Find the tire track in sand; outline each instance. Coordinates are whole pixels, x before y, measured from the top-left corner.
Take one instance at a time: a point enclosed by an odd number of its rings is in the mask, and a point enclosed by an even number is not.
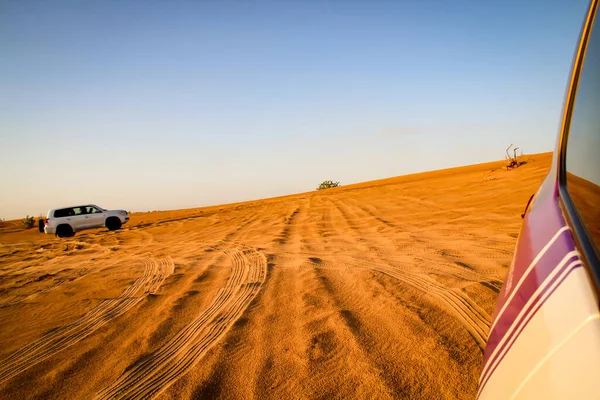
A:
[[[399,280],[436,298],[443,303],[447,311],[454,315],[471,335],[482,351],[485,349],[491,320],[488,314],[469,297],[456,290],[450,289],[430,279],[386,265],[378,265],[374,263],[367,268],[382,273]],[[361,264],[366,264],[361,261]]]
[[[432,296],[441,301],[445,309],[457,318],[458,320],[472,336],[482,352],[485,348],[491,322],[490,316],[467,295],[457,290],[450,289],[435,281],[420,274],[392,266],[385,259],[383,264],[360,259],[361,260],[355,260],[361,264],[355,265],[360,268],[368,268],[386,274]],[[338,211],[342,214],[345,224],[360,234],[360,229],[351,219],[356,216],[348,210],[341,209],[340,204],[336,204]],[[381,259],[381,254],[375,255]],[[355,243],[360,247],[359,242]],[[357,215],[356,218],[362,218]],[[367,213],[364,209],[363,212]]]
[[[100,391],[96,396],[97,399],[125,398],[130,399],[152,398],[163,391],[193,367],[228,331],[233,324],[242,314],[260,290],[266,278],[267,265],[265,256],[255,249],[235,244],[239,248],[230,248],[223,242],[214,248],[222,251],[232,259],[232,272],[226,286],[220,289],[211,304],[197,318],[178,333],[165,345],[145,360],[122,374],[116,382]]]
[[[88,336],[111,320],[123,314],[140,302],[149,294],[154,293],[158,290],[163,282],[174,270],[172,259],[168,258],[148,259],[143,260],[145,267],[144,274],[122,292],[119,297],[105,300],[73,323],[56,329],[42,336],[42,337],[10,355],[5,359],[0,361],[0,384],[1,384],[38,363],[54,355],[76,343]]]

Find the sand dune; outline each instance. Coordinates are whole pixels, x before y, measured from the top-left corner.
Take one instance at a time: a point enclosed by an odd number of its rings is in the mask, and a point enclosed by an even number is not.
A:
[[[534,193],[549,168],[550,154],[531,155],[528,164],[507,172],[498,162],[412,175],[285,197],[198,209],[133,214],[130,223],[117,233],[101,229],[83,232],[64,240],[20,229],[18,223],[8,222],[0,230],[0,398],[423,398],[470,398],[474,396],[495,300],[509,265],[522,220],[520,216],[529,196]]]

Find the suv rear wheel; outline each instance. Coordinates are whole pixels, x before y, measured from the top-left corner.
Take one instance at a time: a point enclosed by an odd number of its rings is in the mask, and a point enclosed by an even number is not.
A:
[[[56,235],[61,238],[74,236],[75,233],[70,225],[62,224],[64,225],[59,225],[56,230]]]
[[[109,230],[113,231],[118,229],[121,228],[122,224],[119,218],[115,217],[111,217],[106,220],[105,225]]]

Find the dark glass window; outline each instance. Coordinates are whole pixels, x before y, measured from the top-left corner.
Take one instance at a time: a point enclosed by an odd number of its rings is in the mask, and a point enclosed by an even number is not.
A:
[[[55,210],[54,214],[54,218],[60,218],[74,215],[74,212],[72,208],[67,208],[65,209],[61,209]]]
[[[600,27],[595,27],[590,35],[585,56],[585,60],[580,75],[568,136],[566,160],[567,180],[567,188],[580,216],[597,248],[600,248]]]

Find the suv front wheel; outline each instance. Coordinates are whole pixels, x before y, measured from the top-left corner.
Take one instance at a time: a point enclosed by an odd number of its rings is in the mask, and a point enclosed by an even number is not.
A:
[[[113,231],[118,229],[121,228],[122,224],[119,218],[115,217],[111,217],[106,220],[105,225],[109,230]]]

